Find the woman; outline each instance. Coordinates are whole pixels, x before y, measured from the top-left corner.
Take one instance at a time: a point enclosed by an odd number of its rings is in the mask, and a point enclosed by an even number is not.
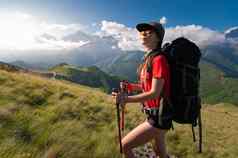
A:
[[[140,145],[142,145],[152,140],[155,140],[155,150],[156,154],[158,154],[160,158],[169,158],[166,148],[165,140],[165,136],[167,132],[171,127],[172,121],[168,114],[168,104],[164,104],[170,94],[170,79],[169,66],[164,55],[160,55],[161,51],[161,47],[165,31],[163,27],[160,23],[154,22],[149,23],[142,23],[137,25],[136,27],[139,33],[139,36],[143,46],[146,53],[143,62],[138,69],[140,80],[139,84],[123,84],[132,90],[137,91],[139,90],[142,91],[141,93],[136,95],[130,96],[120,93],[112,93],[112,95],[115,100],[115,102],[120,103],[123,107],[127,103],[135,102],[139,102],[143,103],[143,111],[146,113],[147,119],[126,135],[122,140],[122,145],[124,154],[128,158],[132,158],[134,157],[132,149]]]

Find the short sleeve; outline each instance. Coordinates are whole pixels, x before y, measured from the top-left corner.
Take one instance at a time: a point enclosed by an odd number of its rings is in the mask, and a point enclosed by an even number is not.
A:
[[[158,56],[157,56],[153,59],[152,68],[152,77],[155,78],[165,78],[166,74],[168,71],[168,65],[166,60],[164,56],[160,55]]]

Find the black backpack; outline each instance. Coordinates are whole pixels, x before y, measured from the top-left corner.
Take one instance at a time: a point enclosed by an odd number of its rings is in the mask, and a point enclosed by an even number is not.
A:
[[[196,141],[193,127],[199,125],[199,152],[202,152],[201,146],[202,142],[201,115],[200,111],[201,107],[201,100],[199,94],[200,71],[199,67],[199,63],[201,56],[200,50],[196,44],[185,38],[181,37],[176,39],[170,44],[166,43],[162,49],[163,54],[166,58],[170,66],[171,82],[171,95],[170,100],[173,111],[173,121],[184,124],[191,124],[192,128],[194,141]]]
[[[199,68],[199,64],[201,53],[198,47],[192,42],[185,38],[182,37],[175,40],[170,44],[167,44],[163,49],[164,54],[170,66],[171,82],[171,95],[170,100],[172,104],[174,111],[174,115],[173,120],[179,123],[190,124],[196,125],[196,120],[198,116],[201,107],[200,103],[199,90],[200,72]]]

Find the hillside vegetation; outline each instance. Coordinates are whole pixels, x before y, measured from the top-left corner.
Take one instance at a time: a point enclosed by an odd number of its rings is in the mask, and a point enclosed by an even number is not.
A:
[[[4,71],[0,71],[0,147],[0,152],[1,158],[42,158],[46,157],[73,158],[120,158],[116,136],[117,130],[115,114],[116,114],[115,107],[111,102],[111,97],[98,90],[69,82],[42,78],[22,73],[11,73]],[[192,141],[192,135],[190,127],[174,124],[175,130],[168,133],[169,152],[181,158],[235,158],[238,154],[237,146],[238,144],[238,123],[238,108],[232,105],[219,104],[210,106],[204,104],[202,112],[204,139],[204,151],[201,155],[196,152],[195,144]],[[132,129],[139,123],[144,120],[144,116],[140,112],[140,107],[133,104],[126,110],[126,129],[125,133]]]
[[[111,92],[111,89],[117,87],[121,79],[115,76],[111,76],[102,71],[98,68],[95,66],[87,67],[83,67],[71,65],[66,64],[62,63],[51,68],[50,71],[56,72],[58,75],[55,77],[58,79],[62,79],[74,82],[80,84],[85,85],[96,88],[100,88],[101,89],[105,92]]]
[[[126,77],[120,78],[116,76],[109,75],[102,71],[96,66],[86,67],[77,66],[71,65],[64,63],[57,65],[51,68],[50,71],[32,71],[28,70],[8,64],[4,63],[0,64],[0,68],[9,71],[16,72],[24,72],[49,78],[53,78],[55,73],[55,79],[65,80],[84,85],[96,88],[98,88],[107,93],[110,93],[112,88],[118,87],[120,80],[126,79]],[[218,103],[223,102],[229,103],[237,105],[238,103],[238,78],[233,76],[221,69],[216,65],[208,62],[203,59],[200,64],[200,72],[201,76],[200,83],[200,94],[203,99],[203,103],[214,104]],[[135,82],[136,74],[136,70],[135,66],[139,63],[130,62],[130,58],[134,57],[132,53],[131,56],[126,56],[118,61],[123,61],[121,64],[116,62],[116,68],[121,71],[122,71],[125,76],[126,73],[128,78],[135,76],[131,80]],[[115,68],[114,74],[121,75]],[[139,58],[135,61],[138,62]]]
[[[206,62],[202,62],[200,65],[201,72],[200,91],[204,103],[215,104],[222,102],[230,103],[233,104],[238,105],[238,79],[227,76],[227,74],[222,71],[215,66]]]

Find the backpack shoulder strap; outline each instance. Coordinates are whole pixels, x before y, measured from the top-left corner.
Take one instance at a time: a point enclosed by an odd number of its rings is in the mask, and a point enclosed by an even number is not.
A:
[[[153,72],[152,71],[152,64],[153,60],[156,56],[163,55],[164,55],[161,51],[157,51],[153,53],[152,53],[148,56],[147,57],[144,62],[146,63],[147,71],[149,73]]]

